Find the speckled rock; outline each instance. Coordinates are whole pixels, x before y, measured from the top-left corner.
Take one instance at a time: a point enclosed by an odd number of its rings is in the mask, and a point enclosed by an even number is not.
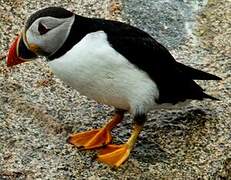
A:
[[[202,1],[197,1],[200,5],[200,13],[195,17],[197,11],[193,11],[191,19],[168,23],[177,18],[192,7],[190,1],[176,1],[175,5],[166,0],[158,5],[157,1],[142,1],[142,7],[136,15],[131,7],[130,0],[123,0],[124,5],[118,0],[83,0],[79,1],[69,0],[49,0],[45,1],[13,0],[0,0],[0,105],[0,179],[114,179],[230,179],[231,175],[231,79],[231,40],[231,27],[230,23],[231,15],[231,2],[227,0],[210,0],[206,6]],[[177,110],[161,110],[149,112],[148,120],[136,146],[129,160],[119,169],[115,170],[94,160],[96,151],[80,151],[66,143],[67,135],[73,132],[81,131],[95,127],[100,127],[113,112],[113,108],[99,104],[80,95],[74,90],[64,84],[54,76],[42,59],[36,62],[26,63],[10,69],[6,68],[4,62],[9,44],[22,27],[25,20],[34,10],[51,5],[62,6],[83,15],[128,21],[150,32],[161,42],[167,45],[177,60],[189,65],[215,74],[221,77],[223,81],[199,82],[206,90],[210,94],[221,99],[213,103],[212,101],[194,102],[187,106]],[[126,115],[125,120],[113,132],[115,142],[120,143],[124,142],[130,135],[131,117]],[[155,16],[146,18],[151,2],[159,11]],[[183,28],[180,34],[175,33],[175,29],[164,29],[173,26],[179,30]],[[189,20],[191,24],[188,30],[184,29],[186,24]],[[175,7],[174,12],[169,12],[170,8],[162,7]]]

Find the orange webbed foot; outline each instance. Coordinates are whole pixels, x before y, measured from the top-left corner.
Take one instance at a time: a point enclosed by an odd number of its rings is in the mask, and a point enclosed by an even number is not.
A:
[[[72,144],[80,148],[85,149],[92,149],[101,147],[108,144],[112,141],[112,137],[109,130],[105,128],[101,128],[99,129],[95,129],[88,131],[74,134],[70,135],[67,141],[68,141],[68,143]]]
[[[111,145],[108,145],[99,152],[97,159],[98,160],[113,167],[117,168],[127,160],[131,151],[132,147],[127,144],[119,145],[109,144]]]
[[[141,131],[143,124],[138,124],[140,123],[135,122],[134,128],[132,133],[130,137],[125,144],[120,145],[110,144],[105,147],[99,152],[98,157],[97,159],[102,162],[109,165],[114,167],[117,168],[125,162],[128,158],[134,146],[138,136]]]
[[[67,141],[67,142],[76,146],[83,149],[91,149],[98,148],[104,146],[108,144],[112,141],[111,131],[118,123],[122,121],[124,115],[124,111],[117,111],[115,115],[112,118],[103,128],[90,130],[90,131],[83,132],[70,135]]]

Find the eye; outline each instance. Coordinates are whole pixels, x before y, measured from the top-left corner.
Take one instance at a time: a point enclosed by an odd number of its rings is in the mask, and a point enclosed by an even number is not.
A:
[[[41,23],[40,22],[38,26],[38,30],[40,34],[41,35],[45,34],[51,29],[49,29],[44,25]]]

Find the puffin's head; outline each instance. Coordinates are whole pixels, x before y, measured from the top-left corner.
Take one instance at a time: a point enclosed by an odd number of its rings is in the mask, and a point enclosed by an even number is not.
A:
[[[29,61],[36,58],[39,55],[48,57],[52,55],[63,45],[67,38],[69,34],[74,21],[75,17],[74,13],[60,7],[49,7],[44,9],[43,9],[36,12],[29,17],[23,30],[10,47],[7,59],[7,66],[11,66],[19,64],[26,61]]]

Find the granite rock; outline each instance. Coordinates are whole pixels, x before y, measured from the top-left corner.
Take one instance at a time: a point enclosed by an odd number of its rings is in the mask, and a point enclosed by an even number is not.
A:
[[[202,1],[194,1],[198,7],[190,1],[174,1],[126,0],[121,1],[117,0],[82,0],[78,1],[70,0],[49,0],[45,1],[13,0],[0,0],[0,96],[0,179],[231,179],[231,173],[231,76],[231,66],[230,62],[231,50],[231,27],[230,23],[231,15],[231,4],[229,0],[209,0],[207,4]],[[158,110],[148,113],[148,120],[133,152],[130,158],[121,168],[114,170],[105,165],[93,160],[97,151],[80,151],[65,142],[70,133],[102,126],[112,113],[114,108],[99,104],[81,95],[56,78],[41,58],[36,62],[26,63],[10,69],[6,69],[4,61],[9,44],[22,27],[25,20],[32,12],[51,5],[62,6],[82,15],[93,17],[100,17],[128,22],[150,33],[160,42],[167,46],[178,61],[202,70],[213,73],[221,77],[223,81],[197,82],[210,94],[220,99],[220,101],[205,101],[201,102],[195,101],[186,106],[176,110]],[[122,143],[129,137],[132,118],[127,114],[125,120],[113,132],[115,142]]]

